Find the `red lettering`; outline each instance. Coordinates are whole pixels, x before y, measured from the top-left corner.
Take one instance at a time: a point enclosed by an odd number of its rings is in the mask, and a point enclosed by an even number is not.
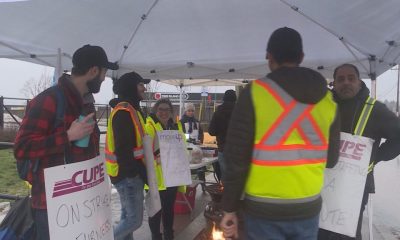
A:
[[[82,181],[79,181],[78,183],[77,178],[83,171],[78,171],[74,173],[72,177],[72,182],[74,186],[78,186],[82,185]]]
[[[366,146],[365,144],[356,144],[356,146],[353,152],[354,155],[362,156],[363,154],[363,152]]]
[[[348,148],[349,150],[354,148],[355,147],[355,143],[353,142],[347,141],[346,140],[342,149],[342,152],[347,152]]]

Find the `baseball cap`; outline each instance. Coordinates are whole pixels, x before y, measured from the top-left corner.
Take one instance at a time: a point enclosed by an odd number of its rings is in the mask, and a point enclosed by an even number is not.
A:
[[[128,95],[130,91],[134,88],[135,88],[137,84],[142,83],[146,84],[150,83],[151,79],[144,79],[137,73],[133,71],[128,73],[123,74],[120,78],[115,81],[114,80],[113,90],[115,94],[121,94]]]
[[[72,62],[74,67],[81,69],[87,69],[91,67],[96,66],[103,67],[112,70],[116,70],[119,68],[117,64],[118,63],[115,63],[109,62],[106,53],[102,47],[98,46],[93,46],[88,44],[76,50],[74,54],[73,53]]]

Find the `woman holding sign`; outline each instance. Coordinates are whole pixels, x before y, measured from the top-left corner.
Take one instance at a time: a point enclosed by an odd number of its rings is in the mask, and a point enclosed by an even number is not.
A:
[[[152,240],[169,240],[173,239],[174,204],[178,187],[166,187],[164,181],[160,158],[160,150],[156,133],[165,130],[179,130],[183,135],[181,124],[173,122],[173,107],[170,101],[164,98],[157,101],[153,107],[152,112],[146,120],[146,131],[153,139],[153,149],[155,161],[155,168],[161,202],[161,210],[151,217],[149,217],[149,224],[152,235]],[[163,220],[164,239],[162,235],[160,231],[160,226],[161,216]],[[179,187],[179,191],[185,191],[184,187]]]

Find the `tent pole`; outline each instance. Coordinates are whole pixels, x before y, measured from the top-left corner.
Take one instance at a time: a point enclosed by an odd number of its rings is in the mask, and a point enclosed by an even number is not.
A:
[[[396,114],[399,118],[399,98],[400,82],[400,65],[397,65],[397,76],[398,74],[397,79],[397,93],[396,108]]]
[[[376,79],[371,79],[371,96],[374,98],[376,98]]]
[[[53,85],[55,85],[56,84],[59,77],[61,77],[62,73],[62,61],[61,48],[58,48],[57,51],[57,65],[55,69],[54,68]]]
[[[179,117],[183,116],[182,115],[183,105],[183,84],[181,81],[179,88],[180,86],[180,90],[179,103],[180,101],[179,108]]]
[[[371,79],[371,96],[374,98],[376,98],[377,93],[376,86],[376,56],[372,55],[369,56],[370,71],[369,76]]]

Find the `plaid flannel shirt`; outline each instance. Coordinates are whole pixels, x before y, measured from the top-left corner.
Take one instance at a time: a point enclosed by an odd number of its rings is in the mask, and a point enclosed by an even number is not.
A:
[[[74,120],[78,118],[80,114],[94,111],[94,107],[93,102],[84,104],[82,98],[77,90],[71,82],[69,75],[64,74],[59,80],[58,85],[62,90],[64,94],[65,107],[64,112],[64,124],[54,129],[57,105],[56,100],[56,92],[50,88],[41,93],[29,102],[19,130],[16,137],[14,151],[15,158],[21,160],[38,159],[40,163],[37,171],[33,178],[31,193],[32,195],[32,207],[39,209],[46,209],[46,200],[44,178],[44,169],[53,166],[63,165],[65,153],[68,153],[68,162],[79,162],[93,158],[99,154],[99,131],[97,123],[93,132],[90,137],[89,146],[85,148],[78,147],[68,141],[67,131]]]

